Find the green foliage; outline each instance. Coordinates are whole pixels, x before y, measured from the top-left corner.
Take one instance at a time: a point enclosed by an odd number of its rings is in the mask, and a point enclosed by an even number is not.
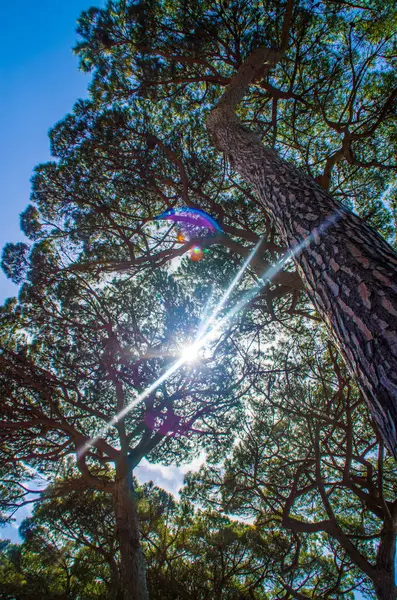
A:
[[[20,242],[15,244],[9,243],[6,244],[3,250],[1,265],[5,273],[14,283],[19,284],[24,278],[27,266],[27,256],[29,252],[29,247],[25,244]]]
[[[145,456],[153,462],[181,464],[205,449],[209,461],[198,474],[189,476],[181,504],[151,485],[136,490],[151,598],[246,600],[351,597],[355,587],[371,594],[370,579],[386,556],[393,570],[394,550],[384,537],[395,517],[396,472],[372,428],[358,393],[341,366],[333,348],[316,329],[318,320],[294,267],[289,262],[271,282],[260,279],[285,253],[273,225],[247,186],[209,143],[205,122],[211,108],[251,50],[262,45],[279,46],[285,5],[274,0],[243,2],[239,0],[113,0],[103,9],[91,8],[79,18],[77,52],[82,70],[93,72],[89,98],[81,101],[49,132],[53,161],[36,167],[30,205],[21,216],[21,228],[32,244],[6,244],[1,262],[6,275],[22,285],[19,301],[7,301],[0,311],[1,474],[0,503],[4,522],[29,495],[24,483],[38,472],[50,483],[47,495],[41,494],[33,518],[22,526],[23,545],[2,544],[0,571],[4,598],[121,598],[118,540],[114,527],[112,495],[120,466],[127,457],[132,468]],[[392,243],[396,242],[395,160],[396,152],[396,8],[390,0],[304,2],[295,2],[285,58],[269,73],[257,76],[239,109],[240,119],[283,157],[293,162],[357,213]],[[223,309],[220,318],[255,288],[244,309],[204,348],[199,362],[183,365],[140,402],[133,401],[172,366],[214,309],[243,261],[260,239],[260,250]],[[182,205],[205,209],[219,221],[224,233],[201,241],[210,251],[199,264],[183,257],[193,242],[177,243],[174,230],[153,220],[163,210]],[[125,418],[110,428],[105,425],[128,404],[131,408]],[[100,436],[83,456],[78,451],[100,432]],[[251,524],[231,520],[227,515],[248,518]],[[187,497],[200,503],[201,510],[195,512]]]
[[[319,336],[307,333],[305,340],[300,336],[286,343],[281,340],[272,351],[272,370],[265,379],[258,382],[250,403],[251,408],[239,440],[231,456],[220,465],[205,465],[198,473],[189,475],[184,494],[202,505],[253,520],[258,531],[274,531],[275,536],[283,535],[288,552],[281,560],[281,583],[285,590],[294,589],[306,594],[310,588],[322,597],[338,587],[340,594],[359,584],[361,572],[374,581],[377,568],[381,568],[383,552],[393,563],[395,554],[393,515],[396,507],[397,473],[394,461],[386,456],[355,388],[337,359],[331,343],[326,346]],[[361,589],[366,592],[372,588],[367,580]],[[389,530],[390,542],[385,539]]]

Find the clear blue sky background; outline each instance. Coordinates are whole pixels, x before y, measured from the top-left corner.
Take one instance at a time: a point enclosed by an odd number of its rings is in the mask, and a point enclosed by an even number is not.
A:
[[[93,5],[102,6],[106,3],[102,0],[21,0],[17,2],[4,2],[1,9],[2,31],[0,38],[0,132],[0,248],[8,241],[20,241],[22,235],[19,228],[19,215],[29,203],[30,191],[30,180],[34,166],[50,159],[49,149],[48,130],[69,112],[78,98],[85,96],[90,76],[78,71],[78,60],[71,50],[77,41],[76,22],[81,12]],[[17,292],[17,288],[0,272],[0,302]]]

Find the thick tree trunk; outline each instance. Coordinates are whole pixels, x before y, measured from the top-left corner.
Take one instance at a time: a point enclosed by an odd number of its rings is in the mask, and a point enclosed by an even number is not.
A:
[[[258,137],[241,125],[234,112],[235,105],[241,100],[249,82],[266,57],[266,51],[257,51],[241,68],[218,105],[212,110],[207,125],[215,145],[224,153],[238,172],[255,190],[259,201],[271,218],[283,242],[293,251],[302,241],[307,241],[294,258],[308,294],[335,338],[349,368],[355,377],[388,448],[397,460],[397,255],[389,245],[361,219],[344,208],[305,174],[277,156],[275,152],[264,147]]]
[[[146,581],[145,563],[140,543],[139,523],[137,511],[135,502],[129,486],[128,475],[116,480],[113,494],[115,510],[117,537],[119,541],[120,547],[122,582],[124,600],[149,600]]]

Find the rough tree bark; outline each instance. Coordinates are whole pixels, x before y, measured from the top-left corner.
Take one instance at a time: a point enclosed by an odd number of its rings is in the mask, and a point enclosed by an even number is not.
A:
[[[116,534],[120,545],[120,549],[122,580],[122,585],[124,600],[149,600],[146,581],[146,575],[144,559],[140,543],[139,523],[136,505],[130,487],[130,481],[126,467],[118,472],[113,492],[116,521]]]
[[[340,205],[336,200],[296,167],[279,158],[274,151],[264,147],[257,135],[245,128],[235,114],[235,108],[242,99],[251,81],[267,68],[271,68],[281,57],[284,52],[262,48],[251,54],[236,74],[219,102],[211,112],[207,122],[208,130],[216,147],[224,153],[232,165],[255,190],[259,201],[272,220],[283,242],[292,250],[305,239],[307,244],[294,258],[308,294],[333,335],[350,370],[353,373],[388,448],[397,460],[397,255],[389,245],[360,218]]]

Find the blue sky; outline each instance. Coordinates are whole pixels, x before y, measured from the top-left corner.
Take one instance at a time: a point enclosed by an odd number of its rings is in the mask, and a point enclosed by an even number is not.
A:
[[[77,40],[76,21],[82,11],[93,5],[104,6],[103,0],[35,0],[22,0],[18,2],[3,2],[1,13],[3,26],[0,41],[0,94],[1,100],[0,123],[1,138],[0,143],[0,243],[1,249],[7,241],[20,242],[19,215],[29,203],[30,189],[30,180],[34,166],[50,159],[49,149],[48,130],[71,110],[76,100],[85,96],[90,76],[78,71],[78,60],[71,50]],[[15,295],[16,287],[0,272],[0,302],[10,295]]]

